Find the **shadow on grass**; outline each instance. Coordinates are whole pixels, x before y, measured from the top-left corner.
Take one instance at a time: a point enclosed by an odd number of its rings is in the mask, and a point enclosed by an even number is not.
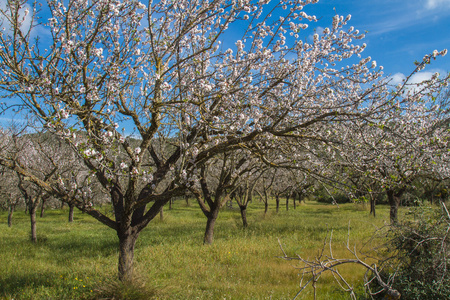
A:
[[[118,240],[108,239],[96,239],[92,237],[90,238],[74,238],[63,240],[54,241],[46,245],[52,253],[53,253],[57,256],[61,255],[61,257],[71,257],[71,259],[75,259],[86,256],[97,256],[106,257],[112,255],[116,255],[118,248]]]
[[[0,299],[67,299],[74,298],[74,292],[79,288],[70,280],[64,280],[53,273],[47,272],[31,272],[18,274],[4,275],[0,277]],[[50,291],[56,294],[49,294]]]

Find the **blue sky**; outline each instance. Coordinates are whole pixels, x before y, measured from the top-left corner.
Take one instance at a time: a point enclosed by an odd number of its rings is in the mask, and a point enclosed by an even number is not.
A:
[[[309,23],[309,29],[315,28],[319,29],[330,26],[332,18],[336,13],[344,16],[351,14],[352,18],[349,24],[362,32],[367,31],[366,37],[363,41],[368,45],[363,56],[371,56],[378,64],[384,66],[385,74],[399,78],[410,73],[414,68],[414,61],[421,60],[424,55],[431,53],[434,49],[441,50],[450,48],[450,0],[319,0],[318,4],[306,5],[304,10],[309,14],[314,14],[320,20],[316,23]],[[437,71],[442,74],[450,72],[450,54],[445,57],[437,59],[417,77],[418,81]],[[0,0],[0,7],[4,7],[5,0]],[[147,5],[146,0],[140,0]],[[45,36],[45,32],[40,32],[41,34]]]
[[[363,32],[368,31],[364,40],[367,46],[363,56],[371,56],[378,64],[383,66],[385,74],[392,76],[397,80],[410,73],[414,68],[414,60],[421,61],[422,57],[436,49],[439,51],[445,49],[450,50],[450,0],[320,0],[318,4],[306,6],[304,10],[321,18],[315,25],[319,27],[329,26],[332,16],[337,13],[344,16],[351,14],[352,18],[348,24]],[[431,73],[438,72],[444,74],[450,71],[450,53],[444,57],[439,58],[414,78],[418,81],[427,78]],[[313,27],[314,23],[309,25]]]
[[[424,55],[436,50],[450,49],[450,0],[321,0],[316,4],[305,6],[305,11],[309,14],[314,14],[320,20],[316,23],[309,23],[309,29],[315,28],[319,30],[331,25],[332,18],[336,13],[345,16],[351,13],[352,17],[348,26],[353,26],[363,32],[367,31],[366,38],[362,41],[368,45],[362,56],[370,56],[377,61],[378,66],[383,66],[385,75],[393,77],[393,83],[399,81],[414,70],[414,61],[421,60]],[[419,82],[430,77],[435,71],[444,74],[450,71],[450,54],[444,57],[440,57],[424,70],[413,78],[414,82]],[[5,116],[0,116],[0,124],[5,123]],[[6,0],[0,0],[0,7],[4,7]],[[40,32],[41,35],[45,36],[45,32]]]

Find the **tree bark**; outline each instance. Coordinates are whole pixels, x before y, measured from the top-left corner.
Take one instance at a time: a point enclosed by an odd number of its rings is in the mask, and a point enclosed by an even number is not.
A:
[[[10,205],[9,207],[8,218],[8,227],[12,227],[12,218],[14,211],[15,208],[14,205]]]
[[[134,250],[135,244],[139,234],[132,234],[131,227],[123,232],[118,231],[119,243],[119,259],[118,268],[119,280],[123,282],[131,282],[133,278],[133,272]]]
[[[70,223],[73,222],[74,218],[74,206],[73,204],[69,204],[69,216],[68,220]]]
[[[246,228],[248,227],[247,216],[247,206],[245,205],[240,205],[240,210],[241,216],[243,223],[243,227]]]
[[[208,217],[207,222],[204,238],[204,245],[210,245],[213,243],[214,237],[214,228],[217,217],[210,216],[212,217]]]
[[[296,208],[297,193],[295,191],[293,194],[293,206],[295,210]]]
[[[160,212],[160,221],[163,221],[164,219],[164,214],[163,207],[161,207]]]
[[[374,217],[376,217],[376,199],[372,194],[370,197],[370,213],[368,214],[373,214]]]
[[[268,210],[268,201],[265,201],[264,204],[264,214],[267,214]]]
[[[290,210],[289,209],[289,199],[290,197],[288,193],[286,196],[286,211]]]
[[[400,198],[401,194],[397,193],[396,195],[393,190],[387,190],[386,192],[388,197],[390,208],[390,224],[393,225],[397,224],[398,222],[398,209],[400,201]]]
[[[34,205],[30,204],[29,210],[30,216],[31,233],[30,238],[31,238],[31,242],[36,243],[37,243],[37,237],[36,218],[36,208],[38,208]]]
[[[218,206],[214,206],[211,208],[211,212],[206,215],[207,217],[207,223],[205,231],[204,240],[204,245],[209,245],[213,244],[214,238],[214,229],[216,221],[218,217],[220,207]]]
[[[276,196],[276,210],[277,214],[279,211],[279,207],[280,201],[278,193]]]
[[[44,196],[41,202],[40,216],[41,218],[44,217],[45,207],[46,198]]]

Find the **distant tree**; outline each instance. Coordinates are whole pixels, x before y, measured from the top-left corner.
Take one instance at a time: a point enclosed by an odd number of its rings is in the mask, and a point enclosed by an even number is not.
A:
[[[15,173],[3,167],[0,171],[0,179],[1,177],[0,186],[0,207],[8,211],[8,215],[7,219],[8,227],[12,227],[13,222],[12,221],[13,215],[15,211],[17,206],[22,202],[23,204],[23,198],[19,191],[17,187],[17,178]]]
[[[36,213],[38,206],[53,195],[52,191],[45,189],[45,185],[57,180],[56,179],[56,174],[65,174],[69,172],[75,172],[78,170],[74,166],[74,162],[66,153],[63,141],[56,139],[51,135],[47,135],[36,133],[30,134],[26,134],[22,131],[16,132],[12,131],[10,132],[4,132],[2,138],[2,155],[8,163],[7,167],[11,169],[16,176],[15,187],[18,190],[25,201],[30,218],[31,230],[31,242],[37,242],[36,218]],[[27,169],[26,175],[22,170]],[[44,184],[37,184],[40,182]]]
[[[265,170],[261,165],[256,162],[248,162],[249,169],[247,170],[245,175],[241,175],[238,186],[232,195],[233,195],[239,207],[244,228],[248,228],[247,211],[248,205],[252,202],[254,193],[255,187],[257,183],[263,174]]]
[[[190,191],[196,198],[204,215],[208,218],[204,236],[204,244],[213,244],[214,229],[220,210],[236,191],[239,185],[238,181],[243,174],[247,172],[247,168],[251,168],[245,156],[236,156],[226,153],[214,160],[210,160],[208,164],[201,165],[199,176],[199,183],[189,187]]]
[[[406,92],[417,98],[418,103],[412,105],[419,106],[424,103],[420,110],[409,107],[404,111],[400,109],[391,112],[388,118],[373,124],[363,124],[355,121],[355,127],[347,130],[348,138],[358,142],[345,144],[338,150],[344,158],[345,164],[351,168],[355,175],[365,177],[383,189],[387,196],[390,207],[390,220],[392,224],[398,223],[398,208],[403,194],[409,189],[414,188],[414,181],[420,178],[430,177],[442,180],[449,178],[450,172],[448,167],[450,156],[448,151],[450,110],[450,98],[439,98],[439,89],[431,91],[421,86],[411,86]],[[358,189],[364,193],[363,185],[359,185]],[[369,186],[365,190],[372,190]],[[429,102],[425,97],[430,98]]]

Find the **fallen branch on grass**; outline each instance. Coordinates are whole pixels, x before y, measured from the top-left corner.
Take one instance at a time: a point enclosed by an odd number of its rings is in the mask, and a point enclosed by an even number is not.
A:
[[[332,239],[333,231],[329,231],[330,234],[325,237],[323,245],[317,257],[313,260],[308,260],[297,254],[296,256],[292,257],[287,255],[282,246],[280,240],[278,240],[280,248],[284,255],[285,256],[280,257],[286,260],[295,260],[300,261],[303,265],[299,267],[294,267],[302,271],[302,276],[300,284],[300,289],[293,299],[296,299],[308,285],[312,285],[314,293],[314,299],[316,299],[316,283],[324,272],[332,273],[337,282],[344,291],[349,292],[352,299],[356,299],[353,286],[342,276],[337,267],[346,264],[355,264],[360,265],[367,269],[365,279],[365,286],[371,296],[384,292],[387,299],[400,299],[401,294],[389,284],[383,280],[377,268],[376,264],[369,264],[360,259],[356,250],[356,246],[353,250],[350,248],[349,241],[350,231],[349,229],[346,248],[353,257],[354,258],[337,258],[333,256]],[[368,288],[369,284],[375,279],[382,288],[380,291],[372,292]],[[329,250],[329,254],[324,254],[328,244]],[[302,281],[310,276],[310,278],[304,283]]]

